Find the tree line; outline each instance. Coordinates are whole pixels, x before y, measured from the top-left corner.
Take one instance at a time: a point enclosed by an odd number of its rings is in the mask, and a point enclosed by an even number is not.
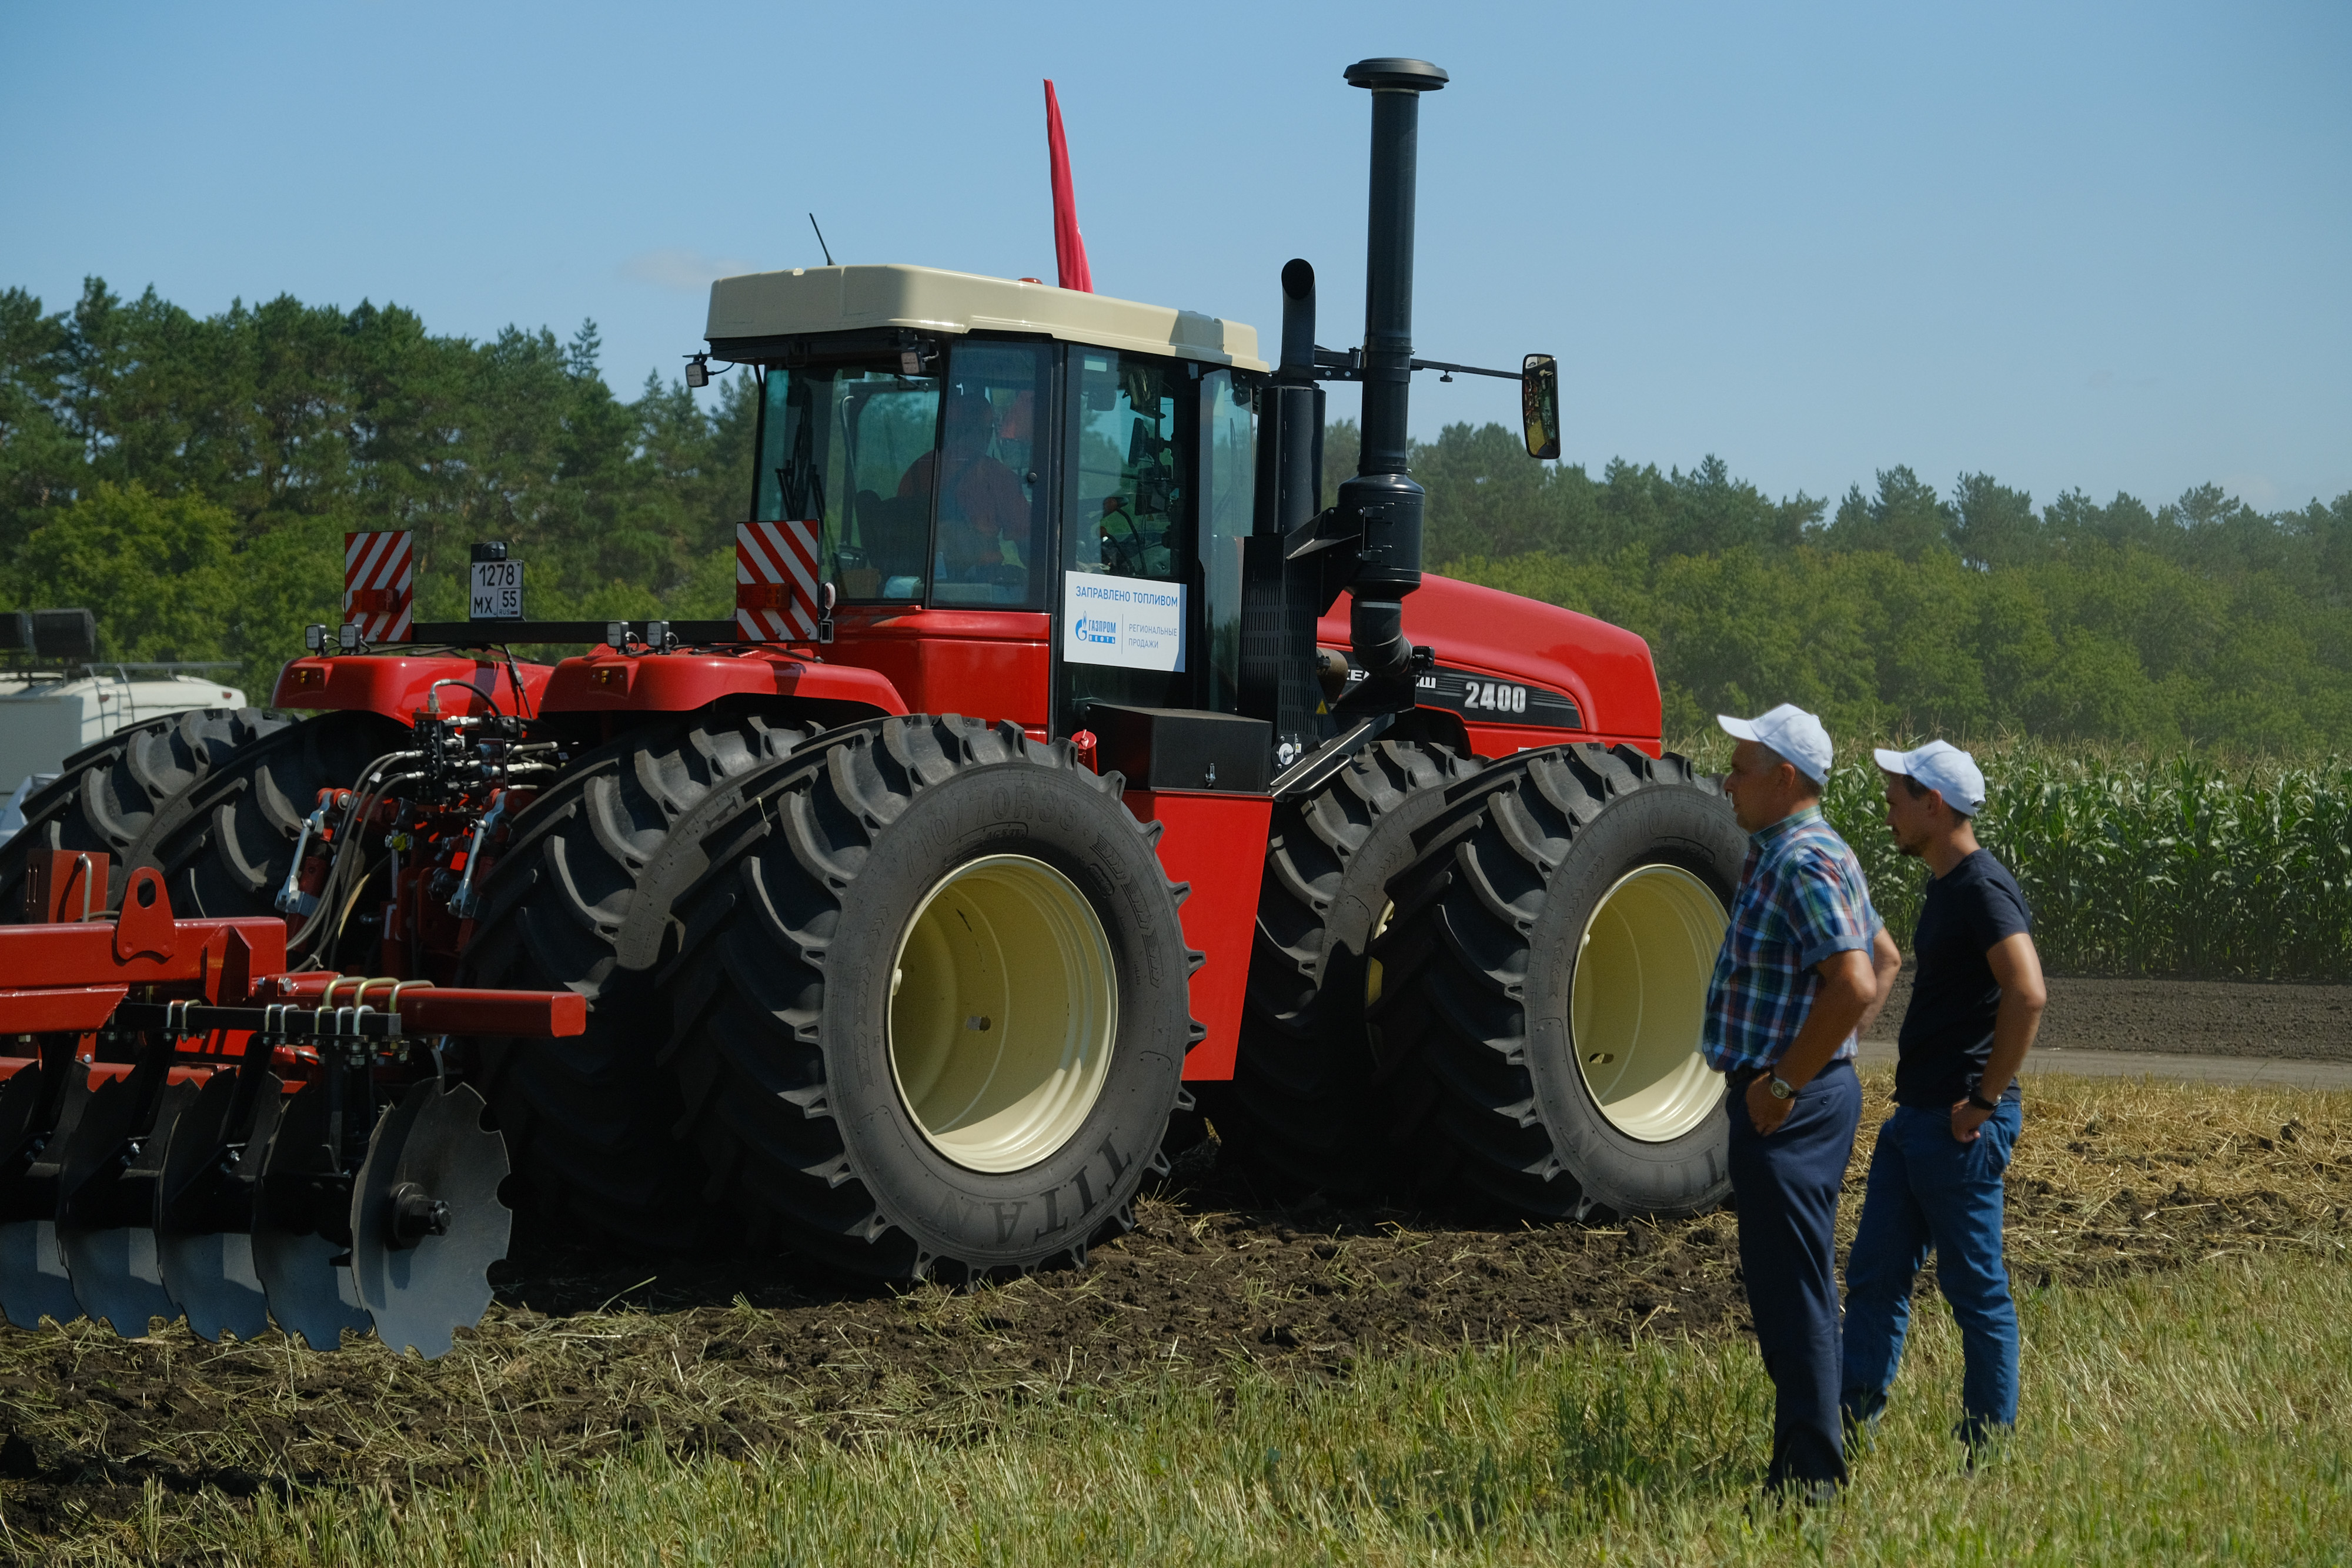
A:
[[[248,694],[262,700],[307,623],[339,621],[345,529],[411,528],[427,561],[461,563],[472,540],[502,538],[526,563],[529,612],[549,618],[723,615],[732,578],[732,527],[742,508],[755,410],[748,376],[725,376],[705,395],[650,376],[634,401],[619,399],[604,380],[593,321],[562,342],[550,331],[510,328],[487,342],[430,333],[415,313],[394,306],[314,307],[286,298],[201,319],[149,291],[128,301],[92,278],[71,308],[53,312],[20,287],[0,292],[0,607],[84,603],[97,612],[103,655],[120,660],[234,659]],[[462,582],[443,569],[418,576],[419,615],[462,619]]]
[[[1580,465],[1532,464],[1512,430],[1454,424],[1413,453],[1412,472],[1428,491],[1426,559],[1449,573],[1593,614],[1645,635],[1659,664],[1669,735],[1697,732],[1718,712],[1750,713],[1788,699],[1824,714],[1835,734],[2032,737],[2276,753],[2346,748],[2352,737],[2352,495],[2266,515],[2208,484],[2157,508],[2122,493],[2103,504],[2076,490],[2042,504],[1984,474],[1963,474],[1943,493],[1899,465],[1832,503],[1803,495],[1774,501],[1711,456],[1688,471],[1612,461],[1597,477]],[[1340,423],[1326,438],[1328,480],[1353,470],[1356,431]]]
[[[201,318],[147,292],[128,300],[92,278],[71,306],[53,311],[20,287],[0,291],[0,607],[85,603],[98,612],[104,655],[121,660],[230,659],[259,698],[308,622],[338,619],[344,529],[413,528],[427,560],[455,562],[473,539],[504,538],[528,564],[530,613],[570,618],[723,615],[756,412],[748,375],[726,375],[703,395],[653,375],[625,402],[604,382],[593,321],[570,336],[511,328],[485,341],[430,333],[414,311],[366,303],[349,310],[281,298]],[[1429,498],[1427,559],[1441,570],[1598,615],[1641,632],[1657,653],[1671,732],[1788,698],[1817,708],[1843,733],[1997,735],[2283,750],[2347,746],[2352,730],[2352,497],[2264,515],[2208,485],[2159,507],[2070,492],[2043,504],[1977,473],[1941,491],[1896,466],[1838,500],[1769,497],[1710,456],[1688,471],[1613,461],[1600,472],[1527,460],[1515,432],[1453,425],[1412,455]],[[420,613],[461,616],[459,574],[442,569],[419,576]],[[1325,443],[1329,481],[1353,470],[1357,428],[1338,421]]]

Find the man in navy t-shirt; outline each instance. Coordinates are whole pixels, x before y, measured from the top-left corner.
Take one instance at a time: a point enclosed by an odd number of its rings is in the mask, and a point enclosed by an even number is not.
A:
[[[1933,1248],[1939,1282],[1963,1335],[1964,1364],[1960,1435],[1973,1457],[1988,1437],[2013,1427],[2017,1411],[2019,1333],[2002,1256],[2002,1177],[2022,1124],[2016,1074],[2030,1049],[2047,999],[2025,900],[2011,873],[1976,841],[1972,821],[1984,803],[1984,780],[1971,756],[1939,740],[1910,752],[1875,751],[1885,782],[1886,821],[1901,851],[1924,860],[1932,874],[1915,934],[1916,977],[1900,1035],[1894,1113],[1880,1129],[1847,1271],[1841,1402],[1848,1424],[1866,1427],[1883,1410],[1900,1363],[1913,1280]]]

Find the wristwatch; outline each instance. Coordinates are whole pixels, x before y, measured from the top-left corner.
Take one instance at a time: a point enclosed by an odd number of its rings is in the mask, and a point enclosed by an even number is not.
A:
[[[1975,1108],[1990,1113],[1997,1113],[2000,1107],[1997,1102],[1989,1102],[1980,1097],[1976,1089],[1971,1089],[1967,1094],[1967,1103]]]
[[[1776,1074],[1769,1078],[1768,1085],[1769,1092],[1774,1098],[1784,1101],[1791,1099],[1798,1091],[1783,1078]]]

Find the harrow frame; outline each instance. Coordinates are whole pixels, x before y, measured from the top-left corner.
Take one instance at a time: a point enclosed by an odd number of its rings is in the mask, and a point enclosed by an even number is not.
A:
[[[491,990],[289,967],[287,923],[276,917],[175,919],[161,873],[135,868],[118,912],[82,911],[83,891],[106,884],[107,856],[59,851],[31,882],[43,923],[0,928],[0,1030],[30,1051],[0,1058],[0,1307],[21,1327],[87,1313],[131,1338],[184,1311],[199,1335],[252,1337],[271,1320],[320,1349],[336,1348],[342,1328],[379,1327],[388,1343],[436,1356],[488,1305],[488,1266],[504,1255],[511,1218],[497,1192],[509,1167],[501,1134],[481,1124],[484,1103],[473,1087],[452,1080],[446,1040],[479,1032],[555,1039],[584,1031],[587,1002],[574,992]]]

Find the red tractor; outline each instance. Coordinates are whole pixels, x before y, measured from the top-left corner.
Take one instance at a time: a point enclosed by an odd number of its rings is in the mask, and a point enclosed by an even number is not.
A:
[[[583,1034],[452,1032],[440,1069],[480,1089],[536,1203],[655,1247],[726,1234],[884,1277],[960,1276],[1076,1260],[1111,1232],[1200,1095],[1227,1144],[1313,1186],[1360,1195],[1465,1180],[1535,1217],[1695,1210],[1725,1192],[1723,1084],[1696,1054],[1705,989],[1746,845],[1724,800],[1661,745],[1659,687],[1643,640],[1586,616],[1422,572],[1422,489],[1406,475],[1408,380],[1423,367],[1520,380],[1532,455],[1558,455],[1556,371],[1541,355],[1510,373],[1414,360],[1410,340],[1414,151],[1420,95],[1446,80],[1425,62],[1374,58],[1347,71],[1374,103],[1367,323],[1359,350],[1315,346],[1313,268],[1289,263],[1278,361],[1235,322],[1023,282],[897,266],[826,266],[714,284],[705,355],[757,378],[761,412],[732,621],[571,624],[520,619],[520,564],[477,544],[469,621],[413,622],[408,535],[353,535],[346,619],[282,672],[273,705],[318,716],[286,725],[247,711],[184,716],[82,753],[0,853],[0,904],[43,855],[90,850],[159,873],[184,915],[282,917],[294,967],[587,998]],[[1319,492],[1324,381],[1362,383],[1362,461],[1328,507]],[[515,661],[508,645],[592,644],[551,667]]]

